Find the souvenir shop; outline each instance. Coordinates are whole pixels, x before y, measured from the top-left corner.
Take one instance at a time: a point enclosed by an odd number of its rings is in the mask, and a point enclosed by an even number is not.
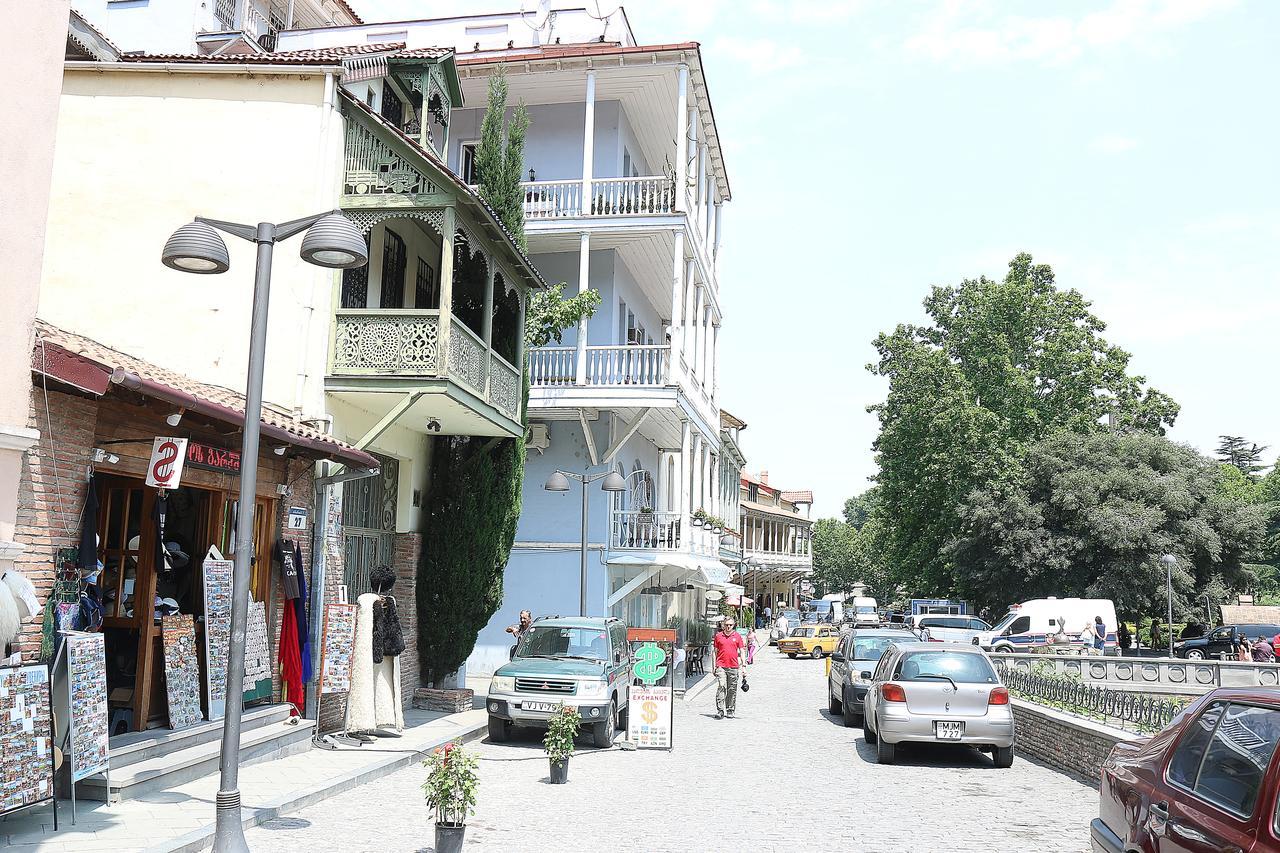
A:
[[[27,548],[15,567],[28,595],[15,620],[8,618],[5,602],[18,600],[16,592],[0,598],[0,630],[17,622],[4,638],[9,664],[48,667],[54,717],[63,701],[57,683],[68,678],[63,640],[93,634],[95,652],[75,658],[81,682],[89,675],[103,707],[95,726],[103,753],[153,737],[220,720],[225,682],[235,521],[237,517],[243,399],[225,389],[198,383],[58,329],[40,325],[33,374],[33,402],[42,435],[24,465],[17,534]],[[246,707],[277,702],[294,713],[303,710],[311,666],[309,613],[331,596],[332,589],[310,590],[315,461],[329,458],[358,473],[376,469],[375,458],[326,436],[321,430],[273,410],[264,410],[256,503],[244,690]]]

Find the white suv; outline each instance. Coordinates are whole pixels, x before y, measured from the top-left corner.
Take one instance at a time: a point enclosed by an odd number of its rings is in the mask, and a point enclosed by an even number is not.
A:
[[[961,615],[929,614],[917,614],[908,617],[907,623],[913,630],[927,629],[930,640],[971,644],[981,633],[990,631],[992,627],[977,617]]]

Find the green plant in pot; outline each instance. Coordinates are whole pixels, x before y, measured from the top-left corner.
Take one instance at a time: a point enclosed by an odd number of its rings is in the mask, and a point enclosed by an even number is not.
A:
[[[546,735],[543,740],[544,748],[550,763],[550,780],[552,784],[563,784],[567,782],[568,762],[574,751],[574,741],[581,724],[581,717],[576,708],[565,706],[550,719]]]
[[[423,787],[428,804],[435,812],[435,850],[439,853],[457,853],[462,849],[467,817],[475,812],[478,784],[476,755],[455,743],[450,743],[441,748],[436,748],[423,763],[430,770]]]

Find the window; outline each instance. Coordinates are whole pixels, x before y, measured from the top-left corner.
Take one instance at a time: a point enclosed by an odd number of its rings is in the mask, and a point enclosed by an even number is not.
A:
[[[1030,616],[1021,616],[1014,619],[1007,629],[1007,633],[1014,634],[1026,633],[1030,631]]]
[[[368,263],[359,267],[351,269],[344,269],[342,274],[341,297],[341,308],[366,308],[368,300]],[[365,237],[367,255],[369,245],[368,236]]]
[[[476,170],[476,155],[478,142],[465,142],[460,145],[459,176],[463,182],[473,186],[478,184],[479,180]]]
[[[1280,712],[1274,709],[1217,702],[1210,705],[1188,728],[1175,750],[1167,771],[1169,781],[1222,808],[1240,816],[1252,815],[1262,780],[1280,738]]]
[[[986,631],[991,627],[980,619],[973,618],[968,620],[968,628],[971,630]]]
[[[609,644],[607,633],[597,628],[548,626],[533,626],[521,639],[515,654],[516,658],[551,656],[578,656],[601,661],[607,660],[609,656]]]
[[[903,656],[895,677],[904,680],[928,680],[948,678],[957,683],[999,684],[998,678],[990,663],[981,654],[927,651],[910,653]]]
[[[354,601],[361,594],[370,591],[369,574],[372,567],[392,563],[397,510],[398,460],[374,454],[379,461],[380,475],[353,480],[344,484],[342,513],[345,557],[344,562],[344,580],[348,588],[349,600]]]
[[[846,654],[852,659],[862,661],[878,661],[890,645],[895,641],[891,637],[868,637],[864,638],[852,637],[850,643],[853,652]]]
[[[388,82],[383,80],[380,115],[396,128],[401,128],[403,124],[403,105]]]
[[[436,272],[425,259],[420,257],[418,261],[415,288],[415,298],[414,307],[418,309],[439,309],[439,292]]]
[[[383,246],[382,279],[380,308],[404,308],[405,277],[407,260],[406,247],[402,238],[390,229],[385,229]]]
[[[401,30],[401,31],[366,34],[366,42],[370,44],[375,44],[407,41],[408,37],[408,30]]]

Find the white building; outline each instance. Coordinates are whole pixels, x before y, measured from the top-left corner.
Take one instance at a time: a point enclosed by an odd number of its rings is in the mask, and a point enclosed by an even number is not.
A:
[[[531,259],[547,281],[600,292],[603,305],[584,327],[568,331],[559,344],[530,352],[530,441],[520,528],[506,574],[504,605],[481,635],[469,668],[483,672],[506,660],[510,643],[503,629],[525,607],[538,614],[579,612],[580,492],[546,493],[542,485],[556,469],[588,475],[613,469],[626,479],[627,491],[616,496],[589,487],[587,612],[619,615],[632,625],[677,625],[696,616],[706,586],[727,583],[729,571],[720,560],[720,537],[701,517],[726,517],[726,489],[721,487],[721,424],[716,392],[717,346],[721,317],[718,262],[722,208],[730,193],[698,44],[639,45],[621,9],[601,20],[578,8],[285,32],[279,37],[281,50],[401,42],[408,49],[455,45],[464,106],[453,111],[447,132],[449,165],[466,180],[474,181],[474,156],[490,76],[504,67],[512,101],[524,100],[531,118],[526,147],[526,231]],[[366,101],[381,111],[383,91],[369,90]]]

